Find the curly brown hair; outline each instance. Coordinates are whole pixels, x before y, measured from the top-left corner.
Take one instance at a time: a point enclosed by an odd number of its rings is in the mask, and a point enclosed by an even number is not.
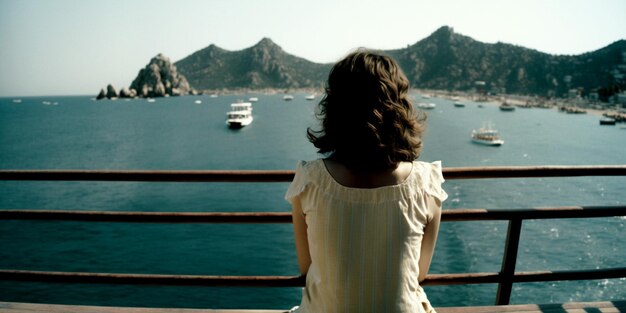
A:
[[[350,168],[365,171],[374,171],[392,168],[402,161],[413,161],[419,156],[422,146],[421,136],[425,128],[425,114],[416,111],[408,98],[409,82],[399,66],[391,57],[368,50],[359,49],[335,64],[330,72],[323,99],[320,101],[317,116],[321,123],[322,130],[317,131],[307,128],[307,136],[320,153],[328,155]]]

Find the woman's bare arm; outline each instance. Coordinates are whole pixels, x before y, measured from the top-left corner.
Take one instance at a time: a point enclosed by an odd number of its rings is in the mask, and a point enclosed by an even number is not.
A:
[[[303,275],[307,274],[309,267],[311,263],[311,259],[309,250],[307,232],[307,226],[305,220],[305,216],[302,209],[300,199],[296,197],[292,203],[292,217],[294,229],[294,233],[296,250],[298,262],[299,269],[301,274]]]
[[[424,233],[422,241],[419,263],[419,275],[418,279],[421,283],[427,276],[434,252],[438,234],[441,217],[441,208],[442,204],[438,199],[428,195],[428,200],[427,202],[432,213],[430,220],[424,229]]]

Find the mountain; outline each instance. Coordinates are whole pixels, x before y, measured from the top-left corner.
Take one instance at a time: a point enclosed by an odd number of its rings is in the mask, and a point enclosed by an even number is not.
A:
[[[477,81],[485,82],[485,89],[499,92],[561,96],[574,87],[586,93],[592,90],[613,90],[626,88],[626,40],[621,40],[599,50],[578,55],[553,55],[515,45],[503,43],[487,44],[454,32],[452,28],[443,26],[429,36],[406,48],[382,51],[396,59],[405,72],[413,87],[450,90],[469,90],[475,87]],[[276,88],[323,87],[332,64],[319,64],[289,54],[267,37],[252,47],[237,51],[230,51],[211,45],[175,63],[177,70],[187,78],[191,86],[197,89]]]
[[[626,40],[621,40],[599,50],[574,56],[562,55],[553,55],[522,47],[504,43],[486,44],[454,32],[452,28],[443,26],[428,37],[404,49],[385,51],[390,55],[397,59],[414,87],[453,90],[467,90],[473,88],[476,81],[484,81],[489,89],[505,91],[509,93],[548,95],[561,95],[573,88],[581,88],[586,92],[596,88],[620,84],[620,77],[626,74]],[[621,83],[625,84],[622,77]]]
[[[331,65],[315,63],[286,53],[283,49],[268,38],[263,38],[260,42],[249,48],[233,52],[222,49],[213,44],[175,63],[176,67],[188,80],[195,89],[216,89],[249,88],[255,89],[266,88],[294,88],[317,87],[322,86]]]

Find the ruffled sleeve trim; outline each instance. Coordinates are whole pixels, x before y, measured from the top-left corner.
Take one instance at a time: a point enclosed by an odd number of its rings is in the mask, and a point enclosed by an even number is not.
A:
[[[285,198],[289,203],[293,204],[293,199],[300,195],[305,189],[309,180],[306,168],[307,162],[305,161],[300,161],[297,165],[295,172],[295,175],[293,180],[289,186],[286,193]]]
[[[424,180],[423,185],[425,192],[436,198],[441,202],[445,201],[449,197],[442,187],[443,182],[445,182],[442,172],[442,166],[441,161],[436,161],[431,163],[427,163],[419,162],[423,164],[422,171],[422,176]]]

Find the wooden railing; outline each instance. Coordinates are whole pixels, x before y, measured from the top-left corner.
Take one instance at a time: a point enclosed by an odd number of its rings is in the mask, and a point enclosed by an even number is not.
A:
[[[566,271],[515,272],[516,260],[523,220],[536,219],[592,218],[601,217],[626,216],[626,206],[604,206],[588,207],[569,206],[561,207],[514,209],[502,210],[466,209],[444,210],[442,214],[442,222],[498,220],[507,220],[509,224],[500,272],[492,273],[430,274],[423,285],[445,285],[497,283],[496,305],[509,304],[513,283],[532,282],[621,278],[626,277],[626,267],[602,269]],[[51,170],[0,170],[0,180],[39,181],[131,181],[154,182],[288,182],[293,179],[294,171],[127,171]],[[38,271],[0,269],[0,280],[88,283],[216,286],[283,287],[304,286],[304,276],[225,276],[129,274]],[[99,211],[25,210],[0,210],[0,219],[25,220],[148,223],[291,223],[291,215],[287,213],[263,212],[237,212],[233,213],[217,212],[125,212]],[[445,179],[513,178],[524,177],[620,176],[626,176],[626,166],[553,166],[531,167],[479,167],[447,168],[443,170]]]

